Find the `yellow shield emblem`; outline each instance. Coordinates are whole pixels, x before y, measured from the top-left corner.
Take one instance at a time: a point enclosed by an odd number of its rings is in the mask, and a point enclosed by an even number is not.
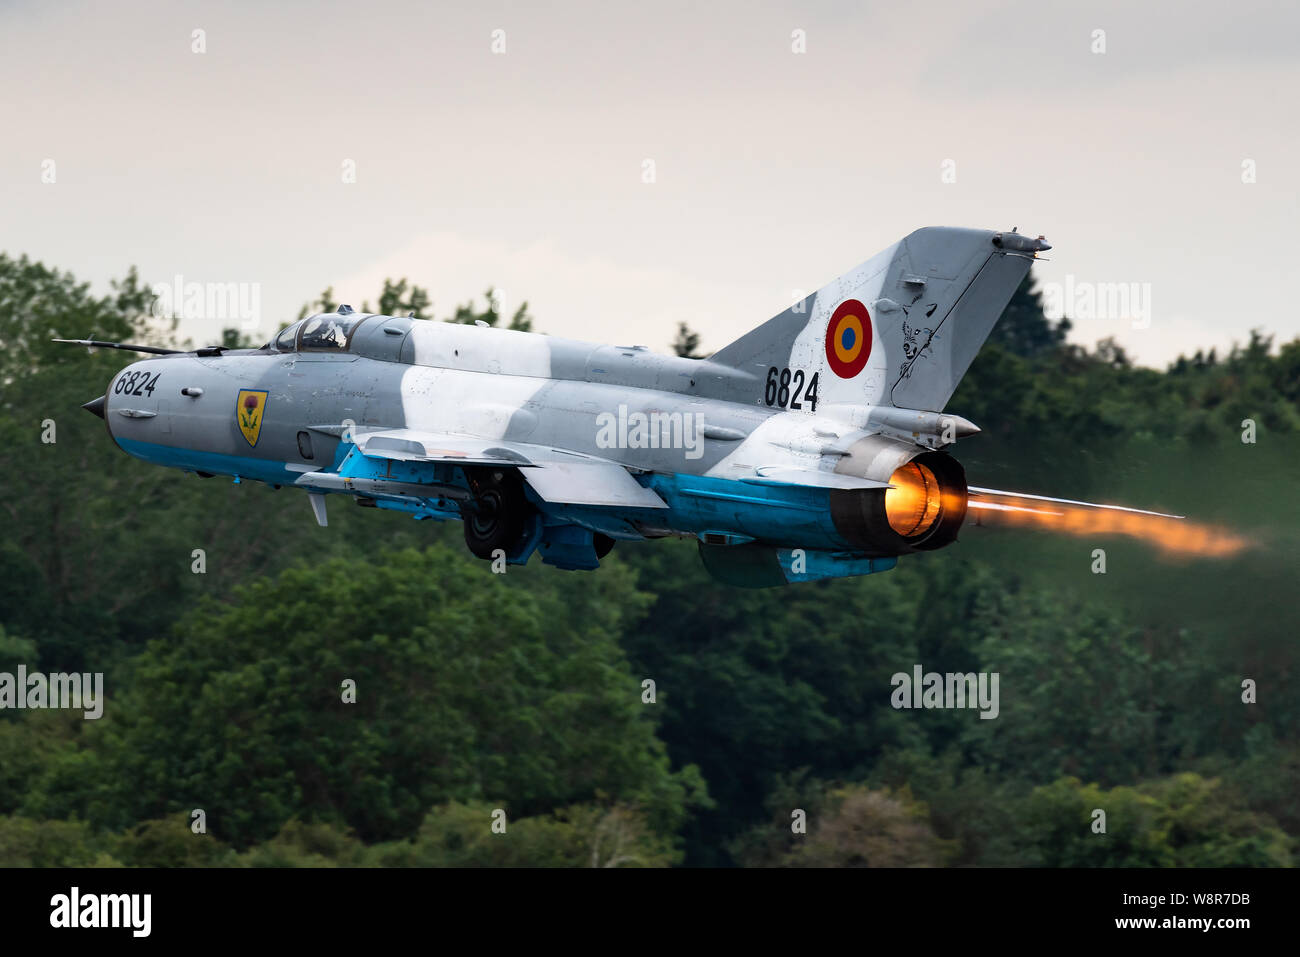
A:
[[[236,417],[240,430],[250,446],[255,447],[259,438],[268,391],[242,390],[238,394],[236,412]]]

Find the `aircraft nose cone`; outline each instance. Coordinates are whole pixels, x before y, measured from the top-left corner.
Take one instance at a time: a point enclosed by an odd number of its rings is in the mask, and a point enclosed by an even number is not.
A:
[[[103,419],[105,415],[106,396],[101,396],[82,405],[81,407]]]

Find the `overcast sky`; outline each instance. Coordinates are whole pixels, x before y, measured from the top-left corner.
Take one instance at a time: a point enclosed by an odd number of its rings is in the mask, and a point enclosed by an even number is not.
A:
[[[1287,341],[1300,333],[1295,287],[1300,159],[1300,3],[1229,3],[804,3],[212,2],[64,3],[0,0],[0,250],[69,270],[100,288],[134,264],[148,283],[246,283],[258,296],[260,330],[266,337],[327,285],[345,302],[375,301],[384,276],[406,276],[431,290],[438,317],[495,283],[509,311],[526,298],[542,332],[665,349],[680,319],[696,328],[712,351],[921,225],[975,226],[1044,234],[1055,247],[1035,270],[1040,281],[1075,290],[1066,312],[1087,308],[1081,290],[1130,289],[1129,314],[1076,321],[1073,339],[1088,344],[1112,334],[1143,363],[1159,365],[1199,347],[1226,347],[1259,326]],[[215,339],[228,316],[189,322],[195,339]]]

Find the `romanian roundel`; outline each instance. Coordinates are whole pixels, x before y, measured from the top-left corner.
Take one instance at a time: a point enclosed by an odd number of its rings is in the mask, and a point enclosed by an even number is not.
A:
[[[872,349],[872,330],[870,317],[864,305],[859,301],[850,299],[839,305],[834,312],[828,325],[825,343],[826,358],[831,369],[838,377],[849,379],[859,374],[866,365]]]

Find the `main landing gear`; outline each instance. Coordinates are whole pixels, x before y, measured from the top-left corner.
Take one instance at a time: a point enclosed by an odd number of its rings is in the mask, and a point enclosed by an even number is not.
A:
[[[478,558],[491,561],[503,554],[508,562],[524,564],[535,549],[540,550],[544,562],[566,568],[594,569],[615,545],[615,538],[572,524],[548,520],[537,511],[525,496],[523,479],[517,469],[489,469],[465,470],[472,498],[461,506],[465,541],[469,550]]]
[[[493,559],[493,552],[500,549],[508,553],[518,544],[524,533],[529,507],[523,491],[523,484],[517,470],[491,470],[468,476],[474,498],[462,508],[464,535],[467,547],[477,557],[488,560]]]

